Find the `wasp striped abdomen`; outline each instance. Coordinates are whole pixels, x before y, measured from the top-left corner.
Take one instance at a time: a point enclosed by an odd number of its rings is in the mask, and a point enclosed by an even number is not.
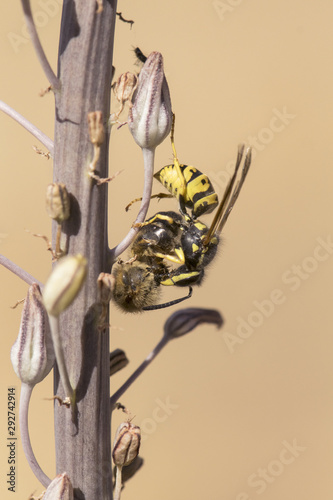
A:
[[[186,208],[190,209],[194,218],[200,217],[201,215],[210,213],[215,209],[218,204],[218,198],[208,177],[193,166],[180,164],[178,165],[172,164],[164,167],[158,172],[154,176],[179,202],[181,212],[186,215]],[[178,173],[180,171],[183,177],[180,177]],[[179,170],[176,168],[179,166]]]

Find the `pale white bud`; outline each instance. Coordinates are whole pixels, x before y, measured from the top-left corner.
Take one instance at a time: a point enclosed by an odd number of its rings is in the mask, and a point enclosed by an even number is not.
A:
[[[67,474],[65,473],[57,475],[53,481],[49,485],[43,496],[43,500],[73,500],[74,498],[73,492],[73,488],[70,480]]]
[[[164,74],[163,65],[163,58],[161,54],[157,52],[153,52],[148,57],[139,75],[138,81],[138,85],[133,95],[132,102],[133,104],[130,110],[128,120],[128,124],[132,134],[136,142],[141,148],[152,149],[156,148],[166,137],[170,132],[172,120],[172,114],[171,103],[168,85]]]
[[[54,268],[45,285],[43,292],[43,297],[44,305],[48,313],[53,316],[57,316],[71,304],[78,294],[85,280],[87,271],[87,259],[80,254],[73,256],[69,255],[60,259]]]
[[[23,309],[19,333],[17,338],[11,350],[11,360],[15,372],[22,382],[32,386],[38,383],[44,379],[50,371],[53,366],[55,358],[47,313],[43,304],[42,296],[38,284],[32,284],[29,288]]]

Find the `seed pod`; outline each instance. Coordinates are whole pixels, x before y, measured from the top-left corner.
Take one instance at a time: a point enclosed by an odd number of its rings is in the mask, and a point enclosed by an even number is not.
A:
[[[89,113],[88,114],[88,120],[89,132],[90,140],[94,145],[99,146],[104,142],[105,137],[105,133],[103,121],[103,116],[101,111],[94,111]]]
[[[117,467],[123,467],[128,465],[135,459],[139,452],[141,436],[141,432],[139,427],[133,425],[129,422],[124,422],[118,427],[114,441],[113,448],[112,456],[114,462]]]
[[[117,81],[114,88],[114,92],[117,99],[122,104],[131,98],[133,92],[137,85],[137,77],[133,73],[128,72],[121,74]]]
[[[114,351],[110,352],[110,376],[111,376],[126,366],[129,362],[125,352],[123,350],[119,349],[115,349]]]
[[[67,256],[60,259],[54,268],[45,285],[43,292],[43,299],[45,308],[50,315],[57,316],[71,304],[78,294],[85,280],[87,271],[87,259],[80,254],[75,255],[77,256]]]
[[[43,496],[43,500],[73,500],[74,498],[72,485],[67,473],[60,474],[62,475],[57,475],[53,481],[49,485]]]
[[[163,58],[161,54],[157,52],[153,52],[148,57],[139,75],[138,84],[132,99],[133,104],[130,110],[128,120],[128,124],[132,134],[136,142],[141,148],[154,149],[162,142],[169,133],[171,129],[172,117],[171,103],[168,85],[165,76],[163,66]]]
[[[32,284],[29,288],[23,309],[19,333],[17,338],[11,350],[11,360],[15,372],[22,382],[32,386],[44,379],[50,371],[53,366],[55,358],[47,313],[43,304],[42,296],[38,284]]]
[[[65,184],[61,183],[54,183],[49,185],[48,184],[46,195],[46,210],[49,216],[53,219],[59,224],[68,219],[70,214],[70,200],[68,192]]]
[[[219,329],[223,324],[223,319],[219,311],[202,308],[186,308],[177,311],[171,315],[165,323],[164,328],[164,336],[170,339],[182,336],[188,333],[202,323],[210,323],[215,324]]]

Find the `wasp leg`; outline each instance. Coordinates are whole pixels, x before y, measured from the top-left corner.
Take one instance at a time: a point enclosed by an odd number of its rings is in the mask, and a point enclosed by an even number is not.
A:
[[[166,286],[189,286],[193,284],[200,284],[203,277],[204,273],[203,269],[192,271],[188,270],[187,266],[181,266],[170,274],[168,279],[162,280],[160,284]]]
[[[177,222],[173,216],[168,215],[161,212],[141,223],[133,223],[132,226],[134,228],[139,227],[139,228],[150,225],[156,221],[158,222],[162,220],[163,221],[165,221],[171,225],[175,222],[177,223]]]
[[[186,213],[185,203],[186,187],[186,182],[179,163],[175,146],[174,141],[175,118],[175,114],[173,112],[173,117],[170,137],[171,139],[171,144],[174,158],[173,159],[174,163],[174,167],[176,171],[178,179],[179,179],[178,196],[180,207],[180,211],[184,216]]]
[[[173,263],[183,265],[185,262],[185,256],[183,251],[182,248],[178,247],[174,249],[176,254],[177,255],[165,254],[158,252],[154,252],[153,255],[160,258],[165,259]]]
[[[173,198],[173,195],[171,194],[161,193],[157,193],[159,194],[151,195],[150,199],[156,198],[160,199],[165,198]],[[142,197],[132,200],[125,208],[126,213],[127,212],[133,204],[137,202],[142,201]]]

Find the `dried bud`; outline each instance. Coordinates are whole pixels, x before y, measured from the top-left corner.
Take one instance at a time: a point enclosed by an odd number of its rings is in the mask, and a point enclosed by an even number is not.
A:
[[[170,132],[172,119],[172,114],[170,97],[168,85],[164,74],[163,65],[163,58],[161,54],[156,51],[150,54],[139,75],[137,88],[133,95],[133,105],[130,110],[128,121],[129,127],[136,142],[141,148],[154,149],[161,143]]]
[[[137,77],[133,73],[128,72],[121,74],[115,85],[114,90],[115,95],[118,101],[123,104],[125,102],[130,99],[137,85]]]
[[[126,366],[129,362],[125,352],[123,350],[119,349],[115,349],[114,351],[110,352],[110,376],[111,376]]]
[[[53,481],[49,485],[43,496],[43,500],[73,500],[74,498],[72,485],[67,473],[60,474],[62,475],[57,475]]]
[[[43,380],[48,374],[53,366],[55,358],[51,337],[48,316],[43,304],[42,296],[38,284],[32,284],[29,288],[23,309],[19,333],[17,338],[11,350],[11,360],[15,372],[22,382],[32,386]]]
[[[115,279],[113,275],[106,273],[100,273],[97,280],[97,284],[99,292],[100,302],[105,305],[108,305],[112,297],[112,290],[114,283]]]
[[[135,459],[139,452],[141,436],[141,432],[139,427],[133,425],[129,422],[120,424],[117,430],[113,446],[113,450],[112,455],[114,463],[118,467],[123,467],[128,465]]]
[[[215,324],[219,329],[223,324],[223,319],[219,311],[201,308],[186,308],[175,312],[169,317],[164,326],[164,335],[170,339],[179,337],[188,333],[202,323],[210,323]]]
[[[88,120],[89,132],[90,140],[94,145],[99,146],[104,142],[105,136],[105,132],[104,128],[102,112],[100,111],[96,111],[88,113]]]
[[[87,259],[80,254],[75,255],[77,256],[67,256],[60,259],[54,268],[45,285],[43,292],[43,299],[45,308],[50,315],[57,316],[71,304],[78,294],[82,286],[86,276],[87,268]]]
[[[46,195],[46,210],[49,216],[53,219],[59,224],[68,219],[70,214],[70,200],[68,192],[65,184],[61,183],[54,183],[49,185],[48,184]]]

